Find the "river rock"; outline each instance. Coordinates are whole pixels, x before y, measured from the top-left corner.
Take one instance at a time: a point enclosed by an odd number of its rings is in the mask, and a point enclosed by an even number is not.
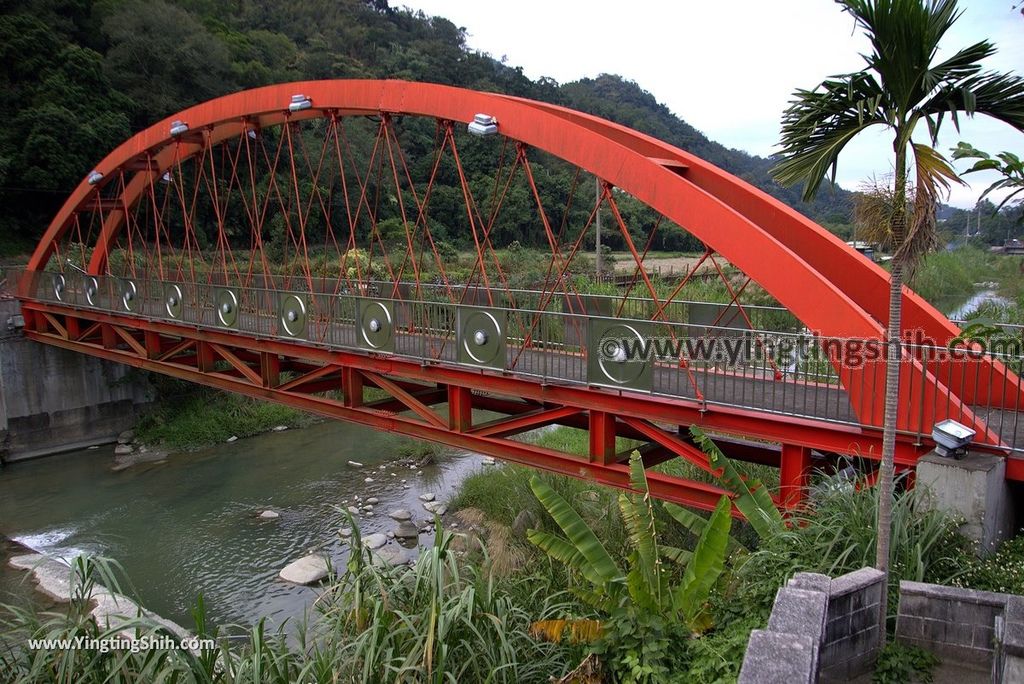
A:
[[[365,483],[373,483],[374,481],[374,479],[370,477],[366,477],[364,480]]]
[[[340,536],[344,538],[350,538],[353,532],[352,528],[344,527],[339,530]]]
[[[394,531],[395,537],[401,539],[414,539],[419,537],[419,530],[415,524],[408,520],[400,522]]]
[[[286,581],[298,584],[306,585],[318,582],[325,578],[329,572],[328,560],[322,554],[310,554],[295,561],[288,565],[280,571],[279,576]]]
[[[118,443],[114,450],[114,456],[122,456],[129,455],[133,453],[133,447],[129,444]]]
[[[135,432],[131,430],[127,430],[120,433],[117,439],[117,443],[120,445],[130,444],[134,440],[135,436]]]
[[[351,460],[347,460],[347,464],[353,467],[363,467],[362,463]]]
[[[233,435],[227,439],[226,442],[228,443],[232,443],[238,440],[238,436]]]
[[[378,504],[379,502],[379,498],[375,497],[370,497],[366,499],[367,503],[367,504],[374,505]]]
[[[402,548],[395,545],[375,551],[373,557],[373,562],[380,564],[395,565],[402,565],[407,564],[412,560],[411,555]]]
[[[492,457],[484,457],[482,460],[482,464],[485,465],[495,465],[496,463],[496,459]]]
[[[360,509],[355,506],[349,506],[347,507],[347,511],[353,515],[357,515],[361,512]]]
[[[275,432],[280,432],[285,431],[289,429],[287,425],[278,425],[271,429]]]
[[[386,535],[388,539],[394,539],[395,537],[395,532],[391,530],[390,530],[386,532]]]
[[[407,490],[411,488],[411,485],[405,484],[401,487],[405,490]]]
[[[378,549],[384,546],[388,540],[385,534],[381,533],[373,533],[362,538],[362,545],[372,550]]]
[[[268,509],[261,512],[259,516],[262,519],[275,519],[280,517],[279,513],[273,510]]]
[[[447,507],[443,502],[435,501],[423,502],[423,507],[429,512],[439,515],[444,515],[447,511]]]
[[[401,522],[411,520],[412,516],[411,510],[403,509],[398,509],[389,513],[389,517],[398,522]]]
[[[374,508],[372,504],[367,504],[362,507],[364,511],[368,512],[373,510],[373,508]]]
[[[435,494],[431,492],[420,494],[419,499],[424,502],[430,502],[435,500]]]

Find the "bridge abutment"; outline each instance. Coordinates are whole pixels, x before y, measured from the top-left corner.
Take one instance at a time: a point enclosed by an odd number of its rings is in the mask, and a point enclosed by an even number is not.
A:
[[[969,453],[962,459],[947,458],[933,451],[917,461],[916,486],[926,487],[935,508],[965,519],[960,531],[978,544],[978,555],[983,556],[990,554],[1003,541],[1011,537],[1015,531],[1015,511],[1008,484],[1005,478],[1006,461],[1004,457],[989,454]]]
[[[26,459],[114,441],[119,433],[132,427],[142,408],[153,401],[153,391],[145,376],[127,366],[47,345],[40,345],[24,338],[18,325],[20,310],[17,300],[0,302],[0,460],[6,462]]]

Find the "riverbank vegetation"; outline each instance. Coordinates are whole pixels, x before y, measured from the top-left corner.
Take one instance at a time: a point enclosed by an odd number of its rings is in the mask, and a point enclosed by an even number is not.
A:
[[[208,624],[199,608],[194,632],[217,640],[213,651],[101,652],[97,649],[32,651],[28,637],[116,636],[84,619],[73,601],[69,609],[44,614],[7,606],[0,614],[0,670],[25,683],[61,680],[61,672],[76,672],[76,681],[137,681],[175,678],[187,682],[270,681],[341,681],[383,683],[396,681],[535,682],[730,682],[737,676],[750,630],[765,626],[777,588],[798,571],[840,574],[869,564],[875,553],[873,527],[878,505],[876,489],[839,475],[815,474],[809,506],[788,520],[750,514],[777,484],[762,487],[753,476],[738,477],[744,464],[720,460],[725,473],[720,482],[760,525],[729,519],[726,507],[702,514],[645,497],[646,477],[634,460],[633,485],[638,494],[614,491],[582,481],[510,465],[487,467],[467,480],[453,500],[448,522],[459,529],[442,530],[412,566],[391,566],[361,546],[358,527],[352,523],[351,552],[322,589],[314,608],[317,616],[287,638],[261,624],[242,629]],[[956,533],[958,521],[925,508],[922,490],[913,489],[897,496],[891,555],[891,590],[904,578],[1002,591],[1023,591],[1021,542],[1013,539],[990,561],[975,560],[970,545]],[[546,442],[573,445],[575,434],[563,428],[544,432]],[[161,628],[140,618],[133,626],[156,635]]]
[[[154,374],[149,377],[156,391],[156,401],[138,422],[135,429],[136,437],[141,443],[171,451],[188,451],[227,441],[232,437],[243,438],[269,431],[278,426],[286,426],[290,428],[307,426],[319,419],[311,414],[284,405],[216,390]]]

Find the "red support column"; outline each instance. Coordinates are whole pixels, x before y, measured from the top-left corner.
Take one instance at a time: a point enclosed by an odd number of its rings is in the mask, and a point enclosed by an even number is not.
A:
[[[277,354],[273,354],[268,352],[260,352],[260,360],[262,384],[264,388],[273,388],[278,386],[280,379],[280,358]]]
[[[457,432],[465,432],[472,428],[472,394],[468,388],[448,384],[447,389],[449,416],[449,428]]]
[[[614,415],[603,411],[590,410],[589,415],[589,455],[591,461],[604,465],[614,462],[616,455],[616,424]]]
[[[162,341],[158,332],[146,330],[144,333],[144,344],[148,359],[154,359],[158,358],[162,353]]]
[[[341,369],[343,400],[344,406],[348,408],[355,408],[363,405],[363,377],[356,369],[349,367],[345,367]]]
[[[197,353],[196,360],[198,370],[205,372],[210,372],[214,370],[214,366],[216,359],[216,355],[213,349],[209,343],[202,341],[197,341],[196,346]]]
[[[79,339],[81,335],[81,327],[79,319],[73,316],[65,316],[65,324],[68,335],[68,339],[73,340]]]
[[[117,347],[117,343],[118,337],[111,325],[105,323],[100,326],[101,334],[101,341],[103,349],[113,349]]]
[[[809,480],[811,464],[810,457],[810,449],[806,447],[788,444],[783,444],[781,454],[780,481],[780,499],[784,508],[790,510],[799,507],[804,501]]]

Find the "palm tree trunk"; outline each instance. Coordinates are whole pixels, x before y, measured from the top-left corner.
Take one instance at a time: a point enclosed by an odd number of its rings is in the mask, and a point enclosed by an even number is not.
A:
[[[901,350],[900,338],[901,334],[903,267],[899,260],[894,259],[890,283],[889,321],[887,334],[886,376],[882,450],[878,481],[878,508],[876,552],[876,568],[886,574],[884,586],[888,587],[888,582],[894,479],[894,459],[896,428],[898,409]],[[882,591],[880,609],[881,639],[884,646],[886,638],[887,599],[888,591]]]
[[[887,638],[887,628],[890,542],[894,483],[894,457],[899,395],[900,364],[902,353],[901,342],[902,294],[904,263],[900,250],[906,237],[907,214],[906,195],[907,170],[906,149],[907,142],[904,138],[902,127],[897,127],[894,148],[896,154],[893,216],[891,226],[894,251],[890,281],[889,316],[886,338],[886,375],[882,450],[878,481],[878,513],[876,537],[876,568],[885,573],[885,589],[882,593],[880,604],[880,638],[883,647]]]

